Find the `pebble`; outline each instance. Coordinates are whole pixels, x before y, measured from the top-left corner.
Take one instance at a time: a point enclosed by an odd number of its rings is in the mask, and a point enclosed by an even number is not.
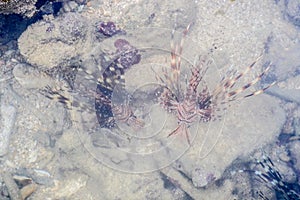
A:
[[[22,199],[23,200],[24,200],[34,192],[35,192],[37,188],[37,184],[33,183],[28,185],[27,185],[23,187],[20,191],[20,192]]]
[[[278,153],[280,154],[278,155],[281,161],[288,162],[290,161],[290,158],[288,154],[286,153],[288,152],[280,152],[282,153]]]
[[[300,159],[299,161],[300,155],[300,144],[299,140],[298,140],[291,142],[289,145],[289,149],[291,157],[292,161],[293,159],[294,166],[297,171],[300,171]]]

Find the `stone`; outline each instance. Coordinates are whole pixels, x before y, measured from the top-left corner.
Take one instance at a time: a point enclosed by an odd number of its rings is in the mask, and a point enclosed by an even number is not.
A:
[[[7,104],[2,103],[1,106],[1,119],[0,138],[0,156],[4,156],[8,151],[9,142],[11,133],[12,133],[16,117],[16,109],[14,106]]]

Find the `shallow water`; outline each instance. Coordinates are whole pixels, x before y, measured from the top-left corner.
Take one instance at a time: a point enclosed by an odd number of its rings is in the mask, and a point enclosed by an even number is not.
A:
[[[180,1],[169,2],[127,1],[105,2],[94,0],[86,3],[79,1],[65,1],[60,11],[52,16],[50,7],[43,7],[27,29],[10,32],[4,31],[12,18],[1,16],[0,78],[1,120],[0,138],[5,137],[0,143],[1,169],[0,199],[13,199],[26,185],[35,186],[28,190],[33,192],[27,199],[245,199],[296,199],[300,196],[299,170],[299,126],[300,122],[299,95],[300,80],[299,71],[299,6],[296,1],[194,1],[187,4]],[[183,125],[175,134],[171,134],[183,121],[178,120],[178,104],[187,100],[189,84],[195,67],[200,69],[201,80],[196,92],[198,112],[205,103],[210,109],[211,118],[198,114],[196,118],[187,116],[186,133]],[[178,80],[171,64],[173,51],[180,67]],[[171,93],[172,103],[162,98],[161,93],[167,87]],[[281,176],[272,176],[264,171],[266,164]],[[100,127],[105,123],[100,119],[115,121],[114,127]],[[105,78],[104,89],[96,89],[100,81]],[[224,97],[231,92],[239,93],[233,99]],[[272,181],[280,182],[286,187],[272,186]],[[113,107],[121,108],[123,119]],[[258,176],[260,172],[265,173],[265,182]],[[12,107],[17,112],[7,116]],[[17,18],[22,26],[28,22]],[[205,94],[211,95],[210,99],[204,101]],[[267,67],[271,68],[260,77],[260,75]],[[205,60],[204,65],[198,65],[201,60]],[[274,83],[267,91],[261,91]]]

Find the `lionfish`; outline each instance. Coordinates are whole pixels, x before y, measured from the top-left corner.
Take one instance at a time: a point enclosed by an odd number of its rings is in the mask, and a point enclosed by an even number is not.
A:
[[[257,159],[256,162],[262,169],[261,171],[260,169],[254,170],[242,170],[234,171],[233,174],[237,172],[242,173],[247,172],[255,175],[263,183],[270,189],[274,191],[276,196],[276,199],[285,200],[296,200],[300,199],[300,186],[297,182],[293,183],[291,183],[284,181],[282,176],[281,174],[276,168],[270,157],[264,155],[261,159]],[[259,197],[264,200],[269,200],[269,198],[265,196],[263,192],[259,191],[258,194]]]
[[[185,134],[188,144],[191,144],[188,128],[195,122],[199,120],[205,122],[215,118],[214,112],[218,110],[218,106],[232,101],[236,99],[237,95],[241,93],[258,82],[265,74],[270,69],[270,65],[260,74],[255,79],[239,88],[235,89],[233,88],[236,82],[253,68],[256,63],[262,56],[257,59],[242,72],[235,76],[228,77],[224,77],[213,91],[210,94],[206,85],[199,93],[198,91],[198,87],[211,61],[201,55],[198,62],[195,66],[191,66],[191,76],[188,82],[185,92],[182,92],[180,81],[181,69],[181,56],[182,56],[184,40],[191,26],[190,23],[183,32],[183,35],[179,44],[174,45],[174,31],[172,32],[171,39],[171,61],[170,68],[164,67],[163,69],[163,77],[153,70],[158,81],[164,85],[163,90],[158,94],[160,103],[165,110],[172,113],[177,117],[178,125],[167,137],[180,133]],[[257,90],[241,98],[245,98],[257,95],[262,93],[274,84],[273,83],[262,89]]]
[[[114,45],[117,49],[116,53],[111,61],[103,67],[104,69],[102,76],[98,77],[96,82],[93,74],[88,71],[84,71],[85,75],[85,81],[93,81],[97,84],[94,92],[86,90],[81,92],[93,92],[95,110],[91,109],[91,105],[86,105],[82,102],[73,101],[59,93],[60,92],[55,91],[48,87],[46,91],[43,92],[46,97],[64,104],[70,109],[75,108],[75,109],[95,111],[97,118],[99,124],[101,128],[116,128],[117,121],[132,126],[136,129],[143,127],[144,123],[142,120],[137,118],[129,106],[126,102],[122,104],[115,104],[112,100],[112,96],[115,89],[117,85],[121,86],[121,90],[125,90],[124,86],[125,84],[124,75],[127,70],[132,66],[140,62],[141,56],[136,48],[132,46],[129,42],[124,39],[117,39],[114,43]]]

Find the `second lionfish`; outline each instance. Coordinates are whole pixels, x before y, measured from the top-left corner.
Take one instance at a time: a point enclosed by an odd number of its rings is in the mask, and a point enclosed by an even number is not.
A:
[[[180,133],[185,134],[188,143],[191,144],[188,128],[197,121],[201,121],[206,122],[216,118],[215,112],[219,109],[220,105],[230,102],[237,99],[237,95],[241,93],[258,82],[265,74],[269,70],[270,65],[260,74],[255,79],[239,88],[234,88],[236,82],[253,68],[257,62],[262,56],[260,56],[242,72],[234,76],[224,77],[213,91],[210,93],[206,85],[199,93],[198,87],[204,76],[211,61],[201,55],[198,62],[195,66],[191,66],[191,75],[184,93],[180,82],[181,68],[181,56],[182,56],[184,40],[190,28],[189,24],[185,30],[184,30],[182,38],[179,44],[174,45],[174,31],[172,32],[171,45],[171,62],[170,67],[163,68],[163,74],[162,76],[155,72],[158,80],[163,86],[163,88],[159,94],[159,101],[163,108],[177,117],[178,125],[167,137]],[[262,93],[274,84],[273,83],[262,89],[258,90],[239,98],[245,98],[257,95]]]

